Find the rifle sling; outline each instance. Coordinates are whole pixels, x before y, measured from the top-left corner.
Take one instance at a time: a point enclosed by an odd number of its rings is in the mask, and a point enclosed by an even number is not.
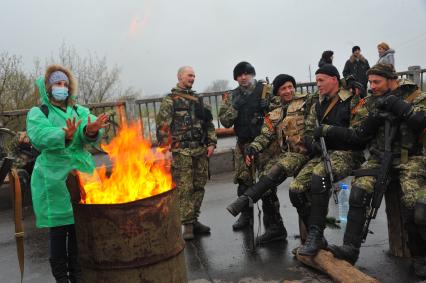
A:
[[[325,112],[324,113],[323,117],[321,119],[321,124],[322,122],[331,111],[337,103],[339,100],[339,96],[337,93],[332,99]]]

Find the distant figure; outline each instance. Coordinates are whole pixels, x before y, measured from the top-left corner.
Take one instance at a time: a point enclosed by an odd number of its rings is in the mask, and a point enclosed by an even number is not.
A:
[[[387,64],[392,65],[395,70],[395,63],[394,56],[395,50],[390,48],[390,47],[387,43],[383,42],[382,42],[377,45],[379,55],[379,59],[377,62],[377,64],[381,63],[382,64]]]
[[[319,67],[321,67],[326,64],[332,64],[334,52],[330,50],[328,50],[323,52],[320,60],[318,64]]]
[[[361,53],[361,50],[359,46],[354,46],[352,49],[352,54],[348,60],[347,60],[343,70],[343,76],[346,78],[350,76],[351,75],[353,76],[355,80],[362,84],[365,90],[367,88],[368,78],[366,74],[367,70],[371,69],[370,68],[368,61],[365,59]]]

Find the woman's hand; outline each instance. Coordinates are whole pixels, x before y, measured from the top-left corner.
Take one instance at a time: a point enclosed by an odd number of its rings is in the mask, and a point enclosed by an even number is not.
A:
[[[68,140],[72,140],[75,132],[76,132],[78,128],[81,123],[81,119],[76,122],[76,117],[75,117],[71,120],[69,117],[66,121],[66,128],[62,128],[65,133],[65,139]]]
[[[86,126],[86,135],[91,136],[92,136],[96,135],[101,128],[105,128],[108,124],[107,122],[109,118],[110,117],[106,114],[104,113],[97,117],[96,122],[95,120],[92,124],[90,116],[88,116],[88,122]]]

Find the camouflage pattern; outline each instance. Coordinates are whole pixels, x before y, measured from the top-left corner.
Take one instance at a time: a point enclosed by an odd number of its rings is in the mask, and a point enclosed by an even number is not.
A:
[[[413,132],[403,121],[400,125],[393,143],[391,147],[394,154],[394,158],[393,162],[395,173],[398,174],[403,194],[402,199],[403,204],[408,208],[414,208],[415,200],[425,200],[426,181],[426,167],[425,161],[426,157],[423,153],[423,147],[421,139],[423,133]],[[380,157],[375,154],[378,151],[383,151],[385,144],[385,130],[383,125],[378,129],[377,134],[370,144],[369,149],[372,156],[361,168],[367,169],[380,167]],[[417,90],[417,86],[413,83],[405,79],[399,81],[400,87],[391,93],[405,99]],[[376,179],[374,176],[363,176],[354,178],[353,184],[372,194],[374,187]],[[412,102],[413,107],[415,112],[418,111],[426,112],[426,93],[420,93]],[[376,107],[378,97],[371,95],[365,98],[364,111],[373,113],[379,111]]]
[[[179,194],[181,221],[183,224],[194,223],[199,215],[201,205],[204,195],[204,187],[207,181],[208,175],[208,169],[207,146],[216,146],[217,139],[212,121],[207,122],[207,133],[203,132],[202,121],[195,116],[195,103],[197,103],[198,96],[195,92],[175,87],[170,94],[163,99],[158,113],[156,118],[157,132],[157,139],[160,145],[170,145],[173,157],[172,164],[172,171],[173,179]],[[188,99],[183,96],[188,95],[196,99]],[[206,137],[204,145],[203,143],[203,136]],[[209,109],[207,105],[203,106]]]
[[[328,153],[329,153],[332,166],[332,171],[335,181],[341,180],[351,174],[352,169],[358,168],[363,161],[364,160],[362,152],[358,151],[329,150]],[[306,164],[297,175],[290,184],[289,190],[296,192],[304,192],[309,191],[312,174],[319,176],[326,177],[326,173],[321,156],[316,156],[306,163]],[[352,95],[352,93],[341,88],[338,93],[340,101],[345,101],[350,98],[350,106],[351,112],[349,126],[353,127],[361,123],[362,120],[366,118],[366,111],[362,111],[358,106],[360,102],[360,97]],[[313,130],[315,129],[317,116],[315,104],[321,102],[321,96],[319,96],[317,101],[312,106],[305,122],[305,134],[309,136],[313,136]],[[331,112],[335,109],[333,108]]]
[[[326,173],[323,161],[321,157],[315,157],[307,162],[290,184],[289,190],[295,192],[305,192],[310,189],[310,185],[312,174],[325,177]],[[329,151],[330,158],[332,166],[333,177],[334,177],[336,181],[343,179],[351,174],[353,168],[357,168],[360,163],[356,163],[349,152],[345,151]]]
[[[194,223],[198,218],[205,191],[204,187],[208,178],[208,161],[206,148],[203,154],[196,156],[190,156],[177,152],[173,152],[172,172],[173,180],[178,191],[180,206],[180,215],[182,224]]]
[[[177,86],[162,100],[159,111],[156,118],[157,132],[157,140],[160,145],[170,145],[172,152],[179,152],[183,154],[194,156],[199,155],[204,151],[205,145],[196,146],[196,143],[201,143],[203,135],[207,134],[207,142],[206,146],[216,145],[217,139],[213,122],[209,121],[207,125],[207,133],[202,130],[202,121],[195,116],[194,106],[199,96],[193,91],[181,89]],[[178,145],[183,142],[188,142],[193,143],[191,147]],[[195,98],[195,100],[186,99],[179,94],[188,95]],[[205,108],[210,110],[210,106],[204,105]],[[173,131],[172,130],[172,123],[175,123]]]
[[[11,142],[10,147],[8,151],[13,159],[13,167],[19,169],[27,169],[28,166],[32,166],[37,154],[38,154],[32,147],[26,132],[18,132]]]

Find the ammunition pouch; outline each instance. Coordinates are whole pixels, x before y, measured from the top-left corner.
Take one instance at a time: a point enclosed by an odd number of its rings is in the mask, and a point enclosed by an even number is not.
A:
[[[372,196],[372,194],[367,193],[367,191],[355,185],[353,186],[352,186],[350,194],[349,201],[350,206],[362,208],[366,208],[369,204],[369,202]]]

